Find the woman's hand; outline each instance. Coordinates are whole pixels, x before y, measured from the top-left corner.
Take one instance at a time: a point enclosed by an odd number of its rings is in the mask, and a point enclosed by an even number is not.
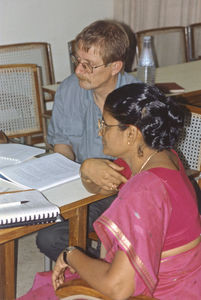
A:
[[[70,268],[69,269],[71,273],[75,273],[75,270],[70,266],[65,263],[63,259],[63,252],[62,252],[57,259],[52,275],[52,280],[53,286],[55,290],[62,284],[64,283],[65,279],[65,272],[66,268]]]
[[[104,192],[111,193],[117,191],[118,186],[122,183],[126,183],[127,179],[122,175],[119,172],[123,170],[124,168],[119,166],[116,164],[106,159],[88,159],[83,162],[80,169],[82,179],[85,186],[90,192],[94,183],[94,189],[96,193],[95,186],[100,189],[98,192]]]

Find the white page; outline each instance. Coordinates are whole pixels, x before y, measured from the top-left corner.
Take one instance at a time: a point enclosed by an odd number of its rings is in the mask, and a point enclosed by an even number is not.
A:
[[[19,187],[18,185],[14,183],[7,180],[5,180],[1,178],[0,179],[0,193],[4,192],[8,192],[13,191],[23,190],[24,188]]]
[[[4,167],[22,162],[35,156],[41,154],[45,153],[45,149],[43,149],[36,147],[29,146],[21,144],[12,144],[8,143],[10,144],[0,144],[0,169],[2,169]]]
[[[54,153],[35,159],[24,162],[16,165],[10,166],[1,170],[0,173],[9,180],[16,183],[20,186],[23,187],[36,189],[41,191],[52,187],[75,179],[80,177],[79,174],[80,165],[68,159],[62,155],[57,153]]]
[[[93,195],[93,194],[88,192],[83,185],[80,178],[77,179],[60,185],[59,185],[47,190],[43,191],[43,193],[47,198],[49,201],[55,204],[60,207],[61,207],[67,204],[73,203],[82,199],[87,198]]]

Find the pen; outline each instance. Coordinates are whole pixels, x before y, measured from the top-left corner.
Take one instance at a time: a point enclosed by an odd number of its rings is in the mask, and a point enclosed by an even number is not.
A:
[[[0,203],[0,209],[3,207],[12,207],[21,205],[30,202],[28,201],[17,201],[15,202],[6,202]]]

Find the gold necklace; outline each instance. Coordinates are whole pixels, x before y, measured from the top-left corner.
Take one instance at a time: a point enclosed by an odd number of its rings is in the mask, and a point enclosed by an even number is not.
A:
[[[143,164],[140,169],[138,173],[140,173],[147,164],[156,153],[158,153],[158,150],[157,150],[153,152],[147,159]]]

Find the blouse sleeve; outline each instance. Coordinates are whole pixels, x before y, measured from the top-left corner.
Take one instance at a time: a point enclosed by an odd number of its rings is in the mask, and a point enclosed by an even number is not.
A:
[[[138,175],[131,178],[121,190],[118,196],[109,208],[94,224],[95,230],[103,243],[107,251],[106,261],[112,261],[116,251],[120,249],[125,252],[136,273],[135,280],[135,295],[143,293],[148,295],[152,295],[156,286],[161,254],[169,220],[171,213],[171,205],[165,187],[158,177],[148,172],[143,172]]]

